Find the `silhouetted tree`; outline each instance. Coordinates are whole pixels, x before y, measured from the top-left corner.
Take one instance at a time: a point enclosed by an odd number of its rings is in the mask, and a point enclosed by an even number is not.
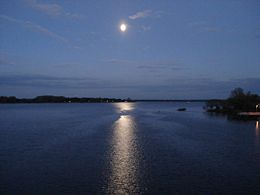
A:
[[[255,111],[255,108],[258,103],[259,105],[260,99],[260,97],[256,94],[251,94],[251,92],[247,92],[246,94],[242,88],[234,88],[236,89],[232,90],[230,95],[228,99],[223,101],[219,100],[211,100],[207,101],[206,105],[207,107],[207,111],[213,112],[232,113],[244,112]]]
[[[17,103],[17,98],[14,96],[8,96],[10,97],[4,96],[0,96],[0,103]]]
[[[255,111],[255,107],[259,102],[259,96],[256,94],[251,94],[251,92],[249,91],[246,93],[244,93],[243,89],[239,88],[237,88],[232,91],[230,96],[227,101],[228,104],[230,108],[231,109],[238,112],[241,111]]]
[[[236,98],[245,96],[244,91],[242,88],[234,88],[236,89],[232,90],[229,98]]]

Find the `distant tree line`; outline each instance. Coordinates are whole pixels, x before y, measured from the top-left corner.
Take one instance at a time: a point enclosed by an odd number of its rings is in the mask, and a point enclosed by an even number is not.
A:
[[[206,103],[206,108],[208,112],[224,113],[229,114],[236,114],[240,112],[251,112],[260,111],[259,105],[260,103],[260,97],[256,94],[251,94],[251,92],[246,92],[241,88],[235,88],[231,93],[229,97],[225,100],[220,100],[216,99],[208,100]]]
[[[129,98],[125,99],[107,98],[99,98],[101,97],[95,98],[89,98],[69,97],[59,96],[45,95],[43,96],[38,96],[34,98],[30,99],[31,98],[17,98],[14,96],[0,96],[0,103],[104,103],[123,102],[131,102],[134,101]]]

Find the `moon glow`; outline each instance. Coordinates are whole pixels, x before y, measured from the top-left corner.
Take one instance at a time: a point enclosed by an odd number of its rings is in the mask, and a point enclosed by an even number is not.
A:
[[[120,25],[120,30],[123,32],[125,32],[127,28],[127,25],[123,23]]]

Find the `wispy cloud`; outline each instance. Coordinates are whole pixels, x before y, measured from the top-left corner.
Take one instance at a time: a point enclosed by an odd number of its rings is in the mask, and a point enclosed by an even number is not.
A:
[[[162,66],[150,65],[141,65],[137,67],[139,69],[150,70],[148,71],[153,72],[163,70],[173,70],[175,71],[182,70],[182,68],[178,66],[168,66],[160,65]]]
[[[166,60],[148,61],[135,61],[120,59],[112,59],[104,61],[112,64],[124,66],[132,66],[138,69],[148,70],[148,71],[152,72],[162,70],[166,70],[164,69],[171,70],[182,70],[183,68],[183,66],[179,63],[174,60]]]
[[[156,72],[158,73],[160,71],[179,71],[183,69],[183,67],[178,63],[174,61],[154,61],[152,62],[146,62],[142,64],[137,66],[138,69],[141,69],[150,72]]]
[[[63,9],[60,5],[56,4],[46,3],[40,3],[35,0],[26,0],[27,3],[33,8],[45,13],[49,15],[56,16],[61,15],[63,11]]]
[[[155,18],[159,18],[164,14],[168,14],[164,11],[159,11],[161,10],[155,11],[151,10],[147,9],[148,10],[139,11],[134,14],[129,16],[129,19],[134,20],[145,18],[151,17]]]
[[[222,30],[222,28],[208,24],[206,21],[195,21],[197,22],[192,22],[188,23],[188,26],[196,30],[198,30],[202,32],[221,32]]]
[[[46,36],[57,40],[64,43],[68,43],[68,40],[62,36],[57,34],[46,28],[42,26],[29,21],[25,21],[14,18],[4,15],[0,15],[0,19],[15,23],[32,30],[40,33]]]
[[[8,75],[0,75],[0,86],[21,86],[38,87],[42,87],[67,88],[71,88],[69,87],[76,88],[80,88],[88,86],[88,87],[101,85],[100,80],[88,77],[83,78],[73,77],[62,77],[45,75],[37,74],[18,74],[20,75],[15,74],[12,74]]]
[[[105,60],[103,61],[111,64],[122,65],[135,65],[136,63],[135,61],[120,59],[112,58],[114,59]]]
[[[129,19],[135,20],[138,19],[150,17],[152,14],[153,13],[152,10],[143,10],[145,11],[140,11],[134,14],[129,16]]]
[[[141,26],[141,27],[144,32],[149,31],[151,30],[151,26]]]
[[[203,21],[192,21],[194,22],[190,22],[189,21],[188,26],[193,27],[198,27],[207,25],[207,22]]]
[[[26,26],[41,33],[46,35],[47,36],[55,39],[65,43],[68,43],[68,40],[65,38],[57,34],[42,26],[28,21],[28,22],[25,23]]]
[[[84,18],[84,16],[83,14],[73,13],[66,11],[65,11],[61,5],[54,3],[56,4],[50,3],[41,3],[36,0],[26,0],[26,2],[30,7],[48,15],[53,16],[62,16],[69,17],[75,19],[79,19]]]

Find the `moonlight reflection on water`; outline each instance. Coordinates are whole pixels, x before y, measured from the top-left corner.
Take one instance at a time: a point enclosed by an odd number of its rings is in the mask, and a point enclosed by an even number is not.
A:
[[[139,167],[139,153],[138,149],[136,133],[135,134],[136,129],[136,125],[134,119],[131,115],[121,115],[119,119],[114,123],[113,127],[113,131],[111,140],[110,163],[111,175],[108,182],[108,194],[135,194],[139,192],[139,183],[138,179]],[[127,111],[133,110],[133,105],[125,103],[126,104],[117,104],[118,109],[124,112]]]
[[[258,146],[259,142],[259,121],[256,121],[255,131],[256,143]]]

